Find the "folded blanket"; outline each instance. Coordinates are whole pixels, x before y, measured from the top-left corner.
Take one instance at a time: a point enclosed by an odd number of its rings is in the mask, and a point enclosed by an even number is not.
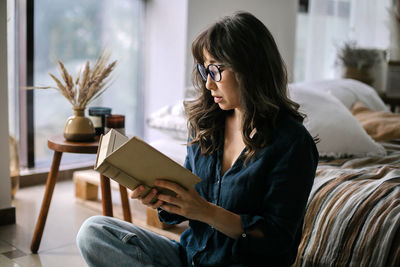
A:
[[[374,111],[370,109],[360,102],[355,102],[351,109],[352,113],[360,123],[366,131],[374,140],[379,141],[387,141],[396,139],[400,139],[400,114],[383,111]]]

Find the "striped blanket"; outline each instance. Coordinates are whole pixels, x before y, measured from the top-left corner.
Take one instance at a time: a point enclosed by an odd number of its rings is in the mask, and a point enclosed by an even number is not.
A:
[[[375,267],[384,266],[400,266],[400,145],[385,143],[388,155],[384,157],[374,157],[320,161],[313,188],[311,192],[304,221],[303,232],[303,237],[299,247],[295,266],[371,266]]]

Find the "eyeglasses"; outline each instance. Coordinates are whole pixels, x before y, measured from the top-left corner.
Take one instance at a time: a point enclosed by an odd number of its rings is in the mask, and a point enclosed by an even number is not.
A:
[[[221,79],[222,78],[221,73],[222,72],[220,68],[225,66],[221,65],[211,64],[209,64],[206,69],[202,64],[197,63],[197,69],[200,75],[205,83],[207,81],[208,73],[215,82],[219,82]]]

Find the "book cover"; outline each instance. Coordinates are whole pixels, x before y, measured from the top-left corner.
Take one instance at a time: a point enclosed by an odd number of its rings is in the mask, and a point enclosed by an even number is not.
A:
[[[135,189],[138,185],[143,184],[146,188],[144,195],[153,187],[155,179],[163,179],[172,181],[179,184],[185,188],[193,187],[197,183],[201,181],[201,179],[179,164],[157,150],[136,136],[129,138],[112,129],[105,135],[101,136],[98,149],[96,163],[94,169],[106,176],[118,182],[131,190]],[[158,188],[162,193],[173,194],[171,191]]]

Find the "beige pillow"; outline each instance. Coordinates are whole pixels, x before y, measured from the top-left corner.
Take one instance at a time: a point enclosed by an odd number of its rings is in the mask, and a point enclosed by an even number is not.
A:
[[[370,109],[360,102],[356,101],[351,109],[352,113],[360,123],[366,131],[374,140],[379,141],[387,141],[396,139],[400,139],[400,114],[393,113],[384,111],[374,111]]]

